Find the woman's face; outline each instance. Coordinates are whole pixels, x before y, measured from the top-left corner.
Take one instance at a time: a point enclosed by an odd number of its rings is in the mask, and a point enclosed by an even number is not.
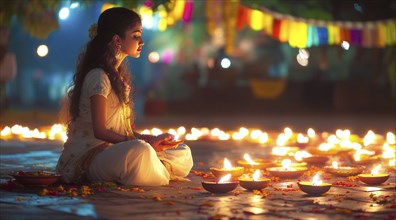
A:
[[[142,37],[142,25],[139,23],[132,28],[127,30],[125,33],[124,39],[121,39],[121,50],[124,55],[129,56],[136,58],[140,57],[140,53],[144,44]]]

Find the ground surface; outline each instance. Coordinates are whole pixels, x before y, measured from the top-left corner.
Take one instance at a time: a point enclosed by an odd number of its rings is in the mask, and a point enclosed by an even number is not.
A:
[[[272,181],[270,186],[259,192],[247,191],[239,186],[232,192],[224,194],[212,194],[203,189],[201,183],[203,177],[192,173],[188,176],[191,182],[171,182],[169,186],[157,187],[118,187],[110,184],[98,187],[91,185],[90,189],[97,190],[91,195],[81,197],[81,186],[76,186],[80,194],[73,197],[59,190],[59,195],[39,196],[43,189],[54,190],[58,185],[51,187],[25,187],[5,184],[13,178],[7,175],[10,171],[34,169],[53,170],[62,149],[62,143],[58,141],[9,139],[0,141],[0,178],[3,188],[0,192],[0,219],[211,219],[354,219],[396,219],[396,177],[394,172],[386,183],[375,187],[370,187],[358,181],[325,175],[326,181],[334,184],[328,192],[320,196],[310,196],[298,190],[297,179],[276,181]],[[307,116],[296,117],[292,116],[272,116],[274,117],[206,118],[202,119],[169,117],[161,119],[148,118],[138,125],[142,127],[151,127],[176,128],[181,125],[213,128],[218,127],[231,129],[242,126],[266,129],[280,129],[285,126],[303,130],[311,126],[323,131],[332,131],[336,128],[348,128],[359,133],[364,133],[369,128],[379,132],[394,131],[394,117],[372,116],[361,117]],[[247,152],[254,158],[268,156],[272,148],[246,142],[223,141],[192,141],[186,143],[191,147],[194,159],[194,170],[209,173],[209,167],[220,167],[219,162],[226,157],[235,164]],[[310,173],[298,179],[307,180],[313,177]],[[40,125],[46,125],[45,121],[36,122]],[[2,122],[8,120],[3,118]]]

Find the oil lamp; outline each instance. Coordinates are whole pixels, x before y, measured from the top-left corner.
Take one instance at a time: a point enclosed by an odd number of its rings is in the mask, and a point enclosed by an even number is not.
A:
[[[244,159],[246,160],[238,160],[237,163],[238,165],[243,167],[247,169],[251,168],[260,169],[264,169],[275,165],[275,163],[271,161],[263,159],[258,159],[252,160],[248,154],[244,154]]]
[[[358,176],[360,180],[368,185],[378,185],[383,183],[388,180],[388,179],[390,175],[388,174],[380,174],[379,171],[381,169],[381,165],[379,165],[372,169],[371,174],[359,174]]]
[[[238,186],[238,182],[236,181],[230,181],[231,177],[231,174],[227,174],[221,178],[220,179],[219,181],[205,181],[201,182],[202,185],[204,189],[212,193],[219,194],[225,193],[229,192],[233,190]]]
[[[259,177],[261,176],[260,170],[257,169],[254,173],[252,177],[247,177],[243,176],[238,179],[241,186],[242,187],[248,190],[259,190],[266,187],[270,181],[271,180],[267,178],[263,178]]]
[[[227,174],[232,174],[230,175],[234,178],[236,178],[240,176],[244,173],[244,168],[242,167],[233,167],[227,158],[225,158],[224,161],[224,167],[222,168],[210,168],[210,169],[214,176],[218,177],[219,178],[224,176]]]
[[[331,187],[331,184],[327,183],[323,183],[320,179],[319,174],[317,174],[313,177],[312,182],[299,182],[297,183],[300,189],[304,192],[310,195],[317,196],[327,192]]]
[[[292,164],[290,159],[286,159],[282,161],[282,167],[275,167],[267,168],[266,170],[273,176],[279,177],[285,179],[291,179],[300,177],[307,169],[306,167],[291,167],[291,163]]]
[[[364,168],[363,166],[340,166],[339,167],[338,162],[334,161],[332,162],[332,166],[326,166],[325,168],[326,172],[333,174],[333,175],[342,177],[355,176],[363,172]]]

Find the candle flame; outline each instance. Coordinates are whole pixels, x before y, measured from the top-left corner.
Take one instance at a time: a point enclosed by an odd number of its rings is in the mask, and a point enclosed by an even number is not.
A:
[[[391,145],[395,145],[396,143],[396,141],[395,134],[394,134],[391,132],[387,132],[386,137],[387,142]]]
[[[338,169],[338,162],[334,161],[332,163],[333,168]]]
[[[250,163],[249,164],[253,166],[254,165],[259,164],[257,162],[253,161],[247,153],[245,153],[244,156],[243,156],[246,161]]]
[[[381,164],[379,164],[379,165],[372,169],[371,174],[373,176],[379,174],[379,170],[381,169]]]
[[[313,177],[312,184],[314,186],[319,185],[323,183],[322,180],[321,181],[318,173]]]
[[[375,133],[373,131],[369,130],[365,136],[364,139],[364,146],[367,146],[374,143],[375,141]]]
[[[311,154],[306,151],[297,151],[294,156],[294,158],[298,161],[302,161],[304,157],[305,158],[310,157],[313,155]]]
[[[231,170],[232,169],[232,165],[231,164],[227,158],[225,158],[224,161],[224,169],[227,170]]]
[[[392,159],[390,160],[389,161],[389,166],[393,167],[394,166],[396,165],[396,159]]]
[[[260,177],[261,173],[260,174],[260,170],[257,169],[254,173],[253,176],[253,181],[257,181]]]
[[[284,159],[282,162],[282,166],[284,169],[285,170],[289,170],[292,162],[291,161],[290,159]]]
[[[224,183],[230,180],[231,178],[231,174],[227,174],[221,178],[218,182],[219,183]]]
[[[314,129],[310,128],[309,128],[307,132],[308,137],[311,138],[315,137],[315,133],[316,134]]]

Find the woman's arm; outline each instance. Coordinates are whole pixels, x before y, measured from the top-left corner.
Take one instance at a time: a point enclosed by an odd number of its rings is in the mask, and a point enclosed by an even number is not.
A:
[[[106,105],[107,99],[104,97],[100,95],[94,95],[90,98],[91,108],[91,113],[93,129],[94,134],[95,138],[102,140],[107,142],[114,143],[122,142],[127,140],[134,139],[134,137],[128,137],[122,134],[120,134],[106,128],[105,124],[107,113]]]

